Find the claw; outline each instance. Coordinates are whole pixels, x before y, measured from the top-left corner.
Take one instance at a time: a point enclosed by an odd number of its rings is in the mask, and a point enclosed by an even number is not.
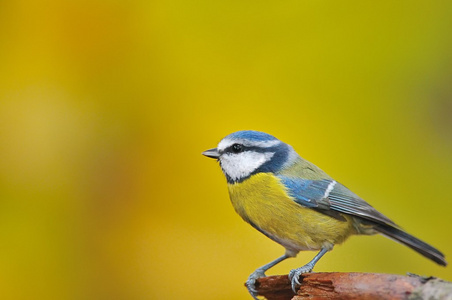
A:
[[[297,293],[297,287],[301,285],[300,281],[299,283],[299,278],[301,274],[307,273],[311,272],[313,268],[311,265],[308,264],[306,265],[296,269],[291,270],[289,274],[289,278],[291,282],[291,287],[295,294]]]
[[[256,280],[259,278],[266,277],[266,276],[263,270],[259,269],[257,269],[249,276],[246,282],[246,286],[250,295],[256,300],[260,300],[257,298],[258,292],[255,286]]]

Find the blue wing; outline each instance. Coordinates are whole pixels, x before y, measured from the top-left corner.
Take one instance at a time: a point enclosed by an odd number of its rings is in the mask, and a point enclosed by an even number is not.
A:
[[[375,209],[344,186],[336,181],[328,179],[316,180],[312,180],[302,179],[284,176],[278,176],[287,189],[289,194],[295,202],[303,206],[313,208],[321,212],[337,217],[338,214],[334,214],[334,212],[346,214],[360,217],[364,219],[379,223],[393,226],[397,226],[396,224]]]

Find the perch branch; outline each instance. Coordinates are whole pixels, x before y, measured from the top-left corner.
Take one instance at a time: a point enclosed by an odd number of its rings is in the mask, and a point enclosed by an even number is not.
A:
[[[265,297],[269,300],[297,300],[310,299],[314,300],[327,299],[363,300],[406,299],[443,299],[452,300],[452,283],[428,276],[428,278],[415,275],[404,276],[400,275],[365,273],[308,273],[302,275],[302,280],[296,296],[292,291],[290,282],[287,275],[272,276],[258,279],[257,284],[258,294]]]

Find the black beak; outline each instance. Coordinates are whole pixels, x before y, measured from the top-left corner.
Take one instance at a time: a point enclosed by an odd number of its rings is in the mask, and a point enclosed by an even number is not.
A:
[[[209,158],[218,159],[220,155],[217,149],[218,148],[213,148],[208,150],[207,150],[203,152],[202,151],[202,155],[209,157]]]

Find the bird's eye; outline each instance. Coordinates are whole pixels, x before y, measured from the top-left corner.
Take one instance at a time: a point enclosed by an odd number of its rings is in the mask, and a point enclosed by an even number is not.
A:
[[[233,144],[232,147],[232,151],[235,153],[239,153],[243,151],[243,145],[239,144]]]

